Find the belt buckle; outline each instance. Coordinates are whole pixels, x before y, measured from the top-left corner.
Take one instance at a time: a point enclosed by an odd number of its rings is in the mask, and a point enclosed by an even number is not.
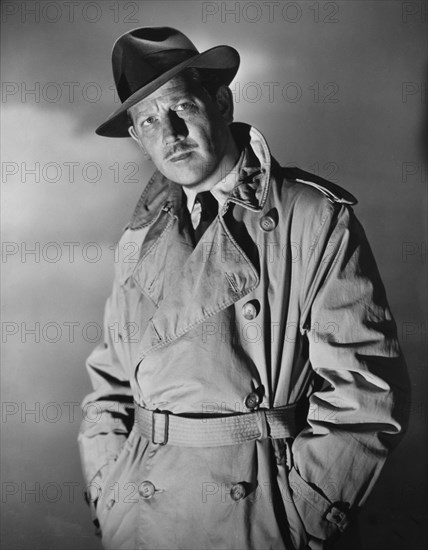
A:
[[[349,522],[348,516],[347,516],[346,512],[341,509],[343,507],[343,503],[339,502],[334,502],[328,508],[324,515],[325,519],[330,522],[335,524],[342,533],[347,526]]]
[[[157,444],[162,446],[166,444],[168,440],[169,418],[168,412],[164,411],[153,411],[152,416],[152,442],[153,444]],[[164,430],[163,441],[161,442],[156,442],[155,439],[155,415],[163,415],[164,417]]]

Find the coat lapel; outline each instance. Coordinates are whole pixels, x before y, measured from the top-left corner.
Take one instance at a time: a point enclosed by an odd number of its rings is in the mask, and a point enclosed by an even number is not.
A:
[[[156,221],[151,227],[142,246],[140,259],[133,273],[133,277],[137,285],[144,294],[158,307],[163,300],[165,289],[171,288],[172,281],[193,251],[193,241],[183,211],[184,206],[178,194],[174,199],[164,205]]]
[[[225,224],[224,219],[220,217],[213,222],[195,248],[191,251],[185,232],[182,239],[176,239],[178,224],[171,228],[168,240],[163,236],[164,243],[157,246],[165,246],[165,249],[157,249],[164,255],[172,255],[167,262],[163,282],[158,284],[167,290],[158,302],[158,307],[142,340],[140,350],[140,360],[150,352],[172,342],[212,316],[231,305],[256,288],[259,283],[259,274],[250,260],[233,238]],[[153,269],[147,262],[151,259],[149,254],[141,265],[138,273],[144,277]]]

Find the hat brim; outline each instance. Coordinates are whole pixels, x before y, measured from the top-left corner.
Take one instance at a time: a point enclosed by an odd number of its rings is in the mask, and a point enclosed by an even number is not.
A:
[[[238,52],[233,48],[229,46],[221,45],[210,49],[176,65],[132,94],[119,108],[110,115],[108,119],[95,130],[96,134],[107,137],[129,137],[128,129],[129,125],[127,110],[140,101],[148,96],[184,69],[189,68],[211,69],[216,71],[221,81],[227,85],[232,81],[236,74],[239,67],[240,59]]]

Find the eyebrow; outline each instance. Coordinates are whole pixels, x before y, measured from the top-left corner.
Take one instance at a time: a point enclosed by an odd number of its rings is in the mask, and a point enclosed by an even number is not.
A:
[[[141,118],[144,117],[151,116],[150,114],[149,116],[149,111],[146,112],[142,111],[144,112],[140,112],[135,115],[134,115],[133,119],[134,118],[136,122]]]
[[[171,99],[172,103],[177,103],[181,100],[189,98],[192,94],[189,92],[187,92],[182,94],[174,96]]]

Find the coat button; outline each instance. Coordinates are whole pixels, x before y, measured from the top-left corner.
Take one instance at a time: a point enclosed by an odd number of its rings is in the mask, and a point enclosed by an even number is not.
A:
[[[260,220],[260,226],[263,231],[268,232],[272,231],[275,227],[276,227],[277,223],[274,218],[270,215],[264,215]]]
[[[155,486],[149,481],[144,481],[140,484],[139,489],[139,493],[141,497],[145,499],[149,499],[152,498],[155,492]]]
[[[246,491],[245,487],[243,483],[237,483],[232,486],[230,493],[231,498],[235,501],[239,501],[246,497]]]
[[[245,406],[249,409],[253,409],[257,407],[260,403],[260,399],[259,395],[255,392],[251,392],[246,396],[245,401]]]
[[[254,303],[250,302],[246,302],[242,307],[242,313],[245,319],[249,320],[253,320],[257,315],[258,311]]]

